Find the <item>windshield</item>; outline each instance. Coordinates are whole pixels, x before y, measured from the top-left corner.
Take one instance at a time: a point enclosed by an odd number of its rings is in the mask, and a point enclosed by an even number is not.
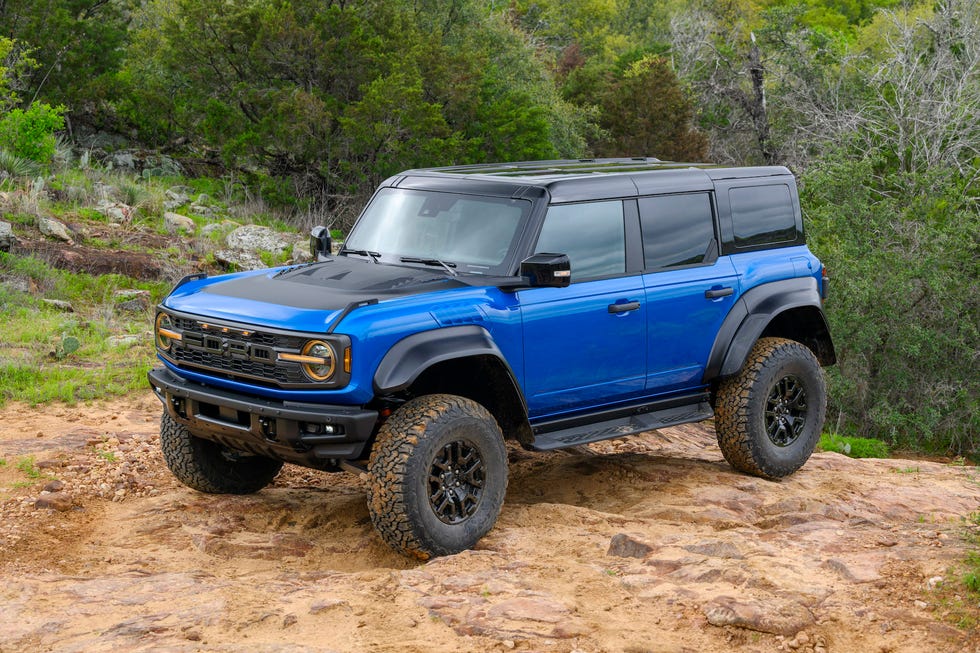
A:
[[[422,263],[438,261],[470,273],[501,273],[497,268],[504,262],[524,218],[531,208],[530,201],[420,190],[385,188],[377,193],[358,221],[344,245],[345,250],[376,253],[395,262]]]

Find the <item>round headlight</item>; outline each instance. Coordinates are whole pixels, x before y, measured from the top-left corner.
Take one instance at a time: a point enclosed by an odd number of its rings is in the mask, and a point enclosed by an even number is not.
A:
[[[155,322],[155,333],[156,343],[159,348],[165,351],[169,351],[172,344],[172,340],[170,336],[160,331],[173,332],[173,325],[170,316],[162,312],[157,315]]]
[[[304,356],[321,359],[323,363],[315,363],[307,362],[303,364],[304,371],[310,379],[320,382],[328,380],[334,373],[336,365],[336,356],[334,350],[328,343],[318,340],[314,340],[308,342],[304,347],[302,352]]]

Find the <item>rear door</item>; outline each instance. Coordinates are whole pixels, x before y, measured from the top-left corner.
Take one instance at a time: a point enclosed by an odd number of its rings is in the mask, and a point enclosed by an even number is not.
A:
[[[646,197],[638,199],[645,272],[643,276],[648,325],[646,390],[653,395],[699,388],[711,348],[721,324],[739,295],[739,280],[729,256],[719,256],[718,228],[712,194],[707,191]]]

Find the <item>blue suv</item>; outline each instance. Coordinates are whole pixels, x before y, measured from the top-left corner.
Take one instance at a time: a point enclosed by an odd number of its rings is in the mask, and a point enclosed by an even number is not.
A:
[[[383,182],[335,255],[326,229],[317,227],[310,237],[316,262],[212,277],[197,275],[182,279],[156,311],[155,338],[162,367],[149,372],[149,383],[164,404],[160,437],[166,463],[181,482],[205,493],[252,493],[269,484],[285,462],[330,471],[367,472],[371,480],[368,501],[372,521],[385,542],[405,554],[423,559],[468,549],[493,527],[503,502],[508,476],[505,438],[533,451],[563,448],[713,417],[721,451],[735,470],[767,478],[780,478],[799,469],[813,452],[825,417],[826,389],[821,367],[835,363],[835,352],[821,305],[828,289],[824,268],[805,245],[795,178],[783,167],[730,168],[637,158],[513,163],[406,171]]]

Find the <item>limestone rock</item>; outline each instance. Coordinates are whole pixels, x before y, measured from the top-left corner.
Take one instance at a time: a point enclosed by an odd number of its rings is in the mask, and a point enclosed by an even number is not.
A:
[[[169,211],[186,204],[190,201],[189,193],[193,190],[186,186],[174,186],[165,191],[166,200],[164,202],[164,210]]]
[[[170,233],[176,233],[181,230],[185,231],[189,233],[193,233],[195,228],[195,223],[191,218],[171,211],[164,212],[164,228]]]
[[[49,299],[42,299],[42,302],[56,309],[66,312],[74,312],[74,309],[71,303],[63,300]]]
[[[231,248],[251,252],[264,251],[271,252],[278,255],[290,249],[294,245],[292,240],[268,227],[253,225],[244,225],[231,232],[226,238],[227,245]]]
[[[204,225],[199,232],[201,237],[211,237],[212,234],[218,232],[228,232],[240,226],[240,224],[231,220],[224,220],[220,222],[214,222]]]
[[[304,263],[311,262],[313,258],[310,253],[308,243],[296,243],[292,249],[292,259],[294,263]]]
[[[143,337],[138,335],[124,335],[122,336],[112,336],[107,339],[107,343],[111,346],[126,347],[131,347],[140,343],[143,339]]]
[[[123,151],[113,154],[111,160],[113,167],[115,168],[134,171],[136,168],[136,159],[132,152]]]
[[[66,226],[59,221],[52,218],[44,217],[38,218],[38,227],[43,235],[55,238],[67,242],[72,242],[72,238]]]
[[[12,226],[6,222],[0,221],[0,251],[9,252],[12,248],[16,241],[15,237],[12,230]]]
[[[112,222],[116,222],[122,224],[128,223],[132,217],[133,211],[132,207],[120,202],[116,202],[102,201],[94,208]]]
[[[239,270],[254,270],[268,267],[259,257],[249,252],[237,250],[226,250],[214,251],[215,260],[227,266],[233,266]]]

